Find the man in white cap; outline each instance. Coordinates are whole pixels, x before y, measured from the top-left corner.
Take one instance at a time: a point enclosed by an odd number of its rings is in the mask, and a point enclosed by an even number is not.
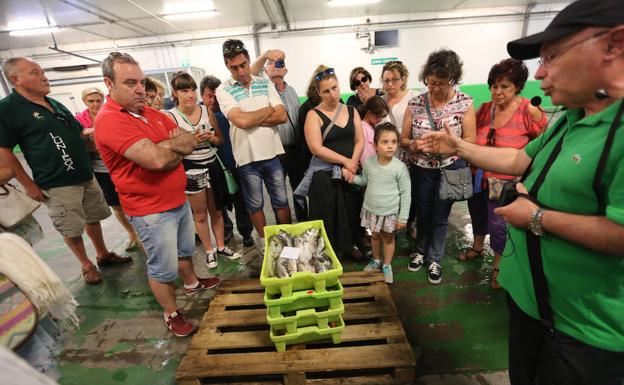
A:
[[[421,151],[457,154],[480,168],[524,177],[510,196],[509,204],[496,210],[509,224],[509,241],[503,254],[498,281],[507,291],[510,314],[509,343],[509,372],[511,384],[581,384],[622,385],[624,381],[624,118],[624,3],[620,0],[579,0],[564,8],[543,32],[510,42],[507,48],[511,56],[518,59],[541,58],[535,78],[541,81],[541,87],[554,103],[568,108],[556,123],[522,150],[478,146],[464,141],[447,132],[431,133],[417,142]]]

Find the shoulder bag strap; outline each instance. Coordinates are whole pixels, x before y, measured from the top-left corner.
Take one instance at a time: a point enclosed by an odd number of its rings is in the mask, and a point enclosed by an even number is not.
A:
[[[424,102],[426,111],[431,128],[434,131],[438,131],[436,128],[435,123],[432,116],[430,108],[429,98],[428,97],[428,93],[425,93],[424,96]]]
[[[338,103],[338,106],[336,111],[328,126],[324,132],[322,136],[322,141],[324,142],[329,133],[334,126],[337,119],[343,107],[343,103]]]
[[[593,188],[599,204],[599,213],[604,213],[606,209],[606,202],[600,199],[600,185],[608,157],[613,144],[614,138],[622,118],[624,111],[624,100],[622,100],[611,127],[608,134],[603,151],[599,160],[593,183]]]

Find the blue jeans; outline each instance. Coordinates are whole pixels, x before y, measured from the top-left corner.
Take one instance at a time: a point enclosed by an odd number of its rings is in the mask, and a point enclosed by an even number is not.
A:
[[[263,210],[264,205],[262,183],[264,181],[270,198],[272,207],[275,209],[285,208],[289,207],[286,189],[285,178],[285,174],[278,157],[267,160],[252,162],[238,168],[239,173],[241,180],[241,186],[245,203],[249,212],[252,213],[258,212]]]
[[[448,219],[454,201],[444,201],[439,199],[439,191],[441,176],[440,169],[429,169],[416,166],[413,166],[416,186],[414,198],[417,212],[416,220],[417,226],[416,251],[424,255],[426,263],[435,262],[440,263],[445,251],[445,246],[448,229]],[[445,168],[451,170],[465,167],[466,163],[462,160],[458,160]]]
[[[173,282],[178,277],[178,258],[193,256],[195,249],[195,229],[189,204],[187,200],[183,205],[163,212],[141,216],[130,216],[129,221],[136,230],[147,255],[147,271],[149,277],[161,283]]]

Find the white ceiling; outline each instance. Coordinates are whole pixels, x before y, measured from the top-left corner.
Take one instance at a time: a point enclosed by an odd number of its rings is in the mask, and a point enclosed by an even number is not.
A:
[[[436,12],[469,9],[514,6],[523,7],[536,0],[384,0],[376,4],[350,7],[329,7],[326,0],[213,0],[218,15],[201,19],[165,22],[160,16],[164,14],[165,7],[172,5],[182,7],[182,11],[193,10],[184,5],[190,0],[0,0],[0,50],[48,46],[54,46],[54,39],[60,49],[64,44],[92,42],[98,40],[150,37],[178,33],[194,34],[198,31],[217,30],[240,27],[249,27],[258,23],[277,24],[278,31],[286,28],[280,15],[280,3],[283,8],[291,30],[301,29],[310,21],[360,17],[381,17],[385,15],[410,14],[421,12]],[[46,26],[46,18],[62,29],[56,33],[27,37],[11,37],[8,32],[13,29]],[[551,4],[552,0],[537,0],[541,4]],[[199,3],[210,3],[204,0]]]

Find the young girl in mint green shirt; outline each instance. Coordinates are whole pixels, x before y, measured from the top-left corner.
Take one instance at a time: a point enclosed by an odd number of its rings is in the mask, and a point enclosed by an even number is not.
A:
[[[393,283],[393,275],[391,265],[395,248],[395,242],[394,231],[405,228],[409,213],[411,198],[411,187],[409,173],[404,163],[394,157],[398,144],[398,136],[395,126],[390,123],[384,123],[375,128],[374,140],[377,156],[370,156],[363,165],[362,175],[356,176],[353,183],[363,186],[367,186],[364,198],[364,202],[361,212],[361,226],[370,228],[372,232],[372,237],[371,241],[373,260],[365,267],[365,271],[382,269],[386,283]],[[382,246],[384,258],[382,267],[381,258]]]

